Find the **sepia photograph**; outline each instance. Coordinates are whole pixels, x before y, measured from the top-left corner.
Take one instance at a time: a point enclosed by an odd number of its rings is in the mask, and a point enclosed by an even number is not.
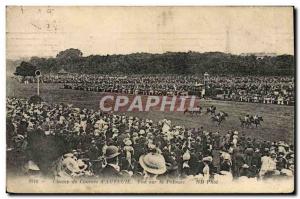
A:
[[[296,78],[294,24],[294,6],[6,6],[6,192],[14,194],[76,193],[95,194],[295,194],[295,136]]]

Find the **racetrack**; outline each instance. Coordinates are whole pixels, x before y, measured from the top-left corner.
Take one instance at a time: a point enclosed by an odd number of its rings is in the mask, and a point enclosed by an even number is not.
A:
[[[294,142],[294,106],[290,106],[267,104],[243,103],[239,102],[217,101],[200,100],[200,106],[206,108],[212,105],[217,106],[217,112],[221,110],[227,112],[229,115],[228,119],[218,127],[211,121],[210,116],[204,113],[199,116],[184,115],[183,112],[161,112],[157,111],[145,112],[128,112],[127,114],[150,119],[157,121],[164,118],[172,120],[173,124],[179,125],[183,125],[187,127],[198,127],[203,126],[205,130],[214,131],[218,131],[222,134],[229,130],[237,130],[241,133],[245,133],[248,137],[256,137],[257,139],[275,141],[283,140],[290,143]],[[41,84],[41,97],[46,101],[50,103],[72,103],[77,107],[98,109],[101,96],[101,93],[97,92],[72,90],[68,89],[60,89],[61,85],[57,84]],[[36,84],[23,85],[8,77],[7,82],[7,97],[13,97],[28,98],[36,93]],[[261,127],[243,128],[240,127],[239,117],[242,117],[248,113],[252,115],[257,113],[262,116],[264,120]]]

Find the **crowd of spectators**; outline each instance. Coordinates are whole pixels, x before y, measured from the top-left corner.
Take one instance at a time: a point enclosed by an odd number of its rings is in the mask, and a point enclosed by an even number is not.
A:
[[[258,103],[289,105],[294,105],[295,101],[294,82],[294,77],[275,77],[242,76],[238,77],[234,76],[209,76],[204,79],[204,76],[178,75],[163,76],[135,75],[125,76],[98,75],[76,74],[65,74],[63,75],[44,75],[40,80],[44,83],[61,83],[64,89],[86,90],[87,91],[120,93],[142,95],[155,95],[170,96],[177,95],[181,96],[188,95],[195,95],[201,97],[223,100]],[[33,78],[29,82],[37,81]]]
[[[172,121],[166,119],[155,122],[150,119],[134,117],[123,114],[106,113],[96,110],[74,107],[70,104],[49,104],[44,102],[36,104],[30,103],[26,99],[7,98],[7,138],[8,168],[16,168],[16,173],[20,172],[25,175],[44,175],[51,176],[57,179],[70,179],[82,177],[98,178],[105,177],[140,179],[144,180],[177,179],[192,180],[197,179],[218,180],[220,183],[235,180],[255,181],[269,179],[288,179],[294,177],[294,146],[282,140],[275,141],[261,140],[247,136],[233,129],[227,132],[211,132],[199,125],[199,128],[190,128],[172,125]]]

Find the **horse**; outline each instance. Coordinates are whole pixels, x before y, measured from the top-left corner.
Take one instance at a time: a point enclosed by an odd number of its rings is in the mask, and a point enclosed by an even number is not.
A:
[[[207,110],[206,114],[210,113],[211,115],[215,114],[216,108],[216,107],[212,105],[213,106],[208,107]]]
[[[239,118],[241,123],[241,127],[250,127],[253,123],[257,128],[259,124],[261,127],[261,121],[262,123],[263,119],[261,116],[257,117],[254,118],[253,116],[249,116],[248,119],[244,118],[246,119],[242,119],[241,117]]]
[[[261,127],[261,122],[263,122],[263,120],[262,116],[259,116],[255,118],[252,116],[251,115],[250,121],[252,125],[253,123],[256,127],[257,128],[259,124]]]
[[[199,114],[200,115],[202,111],[202,107],[198,106],[195,108],[189,108],[185,109],[184,114],[187,113],[189,113],[191,115],[198,115]]]
[[[225,111],[221,111],[218,113],[214,115],[216,116],[225,117],[225,118],[229,116],[228,113],[224,112]]]
[[[226,117],[228,117],[228,114],[223,114],[225,115],[219,116],[218,114],[214,114],[216,115],[211,116],[211,118],[213,122],[217,122],[217,126],[220,126],[221,123],[226,120]]]
[[[241,125],[241,127],[249,127],[251,124],[250,120],[246,120],[241,118],[240,116],[239,118]]]

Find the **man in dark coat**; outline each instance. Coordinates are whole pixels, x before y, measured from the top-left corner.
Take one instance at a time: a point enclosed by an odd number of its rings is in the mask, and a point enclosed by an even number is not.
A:
[[[235,148],[233,152],[232,158],[233,168],[233,177],[240,177],[240,169],[245,163],[244,156],[243,152],[242,154],[239,148]]]
[[[119,152],[117,147],[113,145],[109,146],[108,146],[105,153],[105,157],[107,164],[102,170],[101,172],[101,176],[107,178],[113,178],[120,177],[120,168],[118,164],[118,157],[120,153]]]

